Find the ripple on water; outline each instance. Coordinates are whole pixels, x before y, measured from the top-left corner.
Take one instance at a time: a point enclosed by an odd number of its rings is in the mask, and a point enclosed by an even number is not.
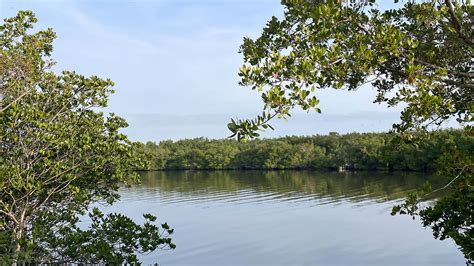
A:
[[[260,264],[284,265],[289,264],[320,264],[429,265],[442,254],[442,262],[451,265],[464,265],[463,256],[451,242],[434,240],[429,230],[424,230],[417,221],[413,221],[408,217],[391,217],[389,213],[392,206],[402,200],[403,196],[430,180],[436,185],[436,181],[433,177],[402,173],[398,174],[368,173],[347,174],[295,171],[276,172],[240,171],[223,172],[151,172],[143,175],[142,185],[121,189],[121,200],[114,208],[132,216],[147,212],[159,212],[159,218],[166,220],[175,230],[173,240],[179,247],[173,251],[158,251],[141,258],[146,263],[158,262],[162,265],[189,264],[214,265],[237,264],[241,265]]]

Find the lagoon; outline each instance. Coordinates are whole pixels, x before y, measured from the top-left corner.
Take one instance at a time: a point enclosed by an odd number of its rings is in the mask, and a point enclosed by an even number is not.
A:
[[[174,250],[159,250],[141,257],[144,264],[177,265],[367,265],[466,265],[463,256],[451,239],[442,241],[434,239],[430,228],[423,228],[420,221],[407,216],[390,216],[392,205],[400,203],[407,192],[412,191],[429,180],[434,187],[442,186],[444,180],[429,174],[415,173],[351,172],[279,171],[158,171],[142,173],[142,184],[120,190],[121,200],[106,210],[121,212],[139,221],[142,213],[147,212],[158,216],[160,222],[166,221],[175,231],[171,238],[178,247]]]

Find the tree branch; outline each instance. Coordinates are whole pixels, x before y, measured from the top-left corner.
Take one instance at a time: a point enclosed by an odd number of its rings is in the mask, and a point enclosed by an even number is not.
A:
[[[439,191],[443,190],[447,188],[456,180],[460,177],[465,170],[469,168],[469,165],[465,165],[461,170],[457,176],[453,178],[453,179],[444,186],[435,190],[432,191],[424,195],[423,197],[425,197]]]
[[[472,47],[474,47],[474,40],[468,36],[465,35],[462,31],[462,24],[455,12],[453,4],[451,0],[445,0],[445,4],[448,8],[449,14],[450,14],[451,22],[454,28],[458,34],[460,38],[464,40],[465,43]]]

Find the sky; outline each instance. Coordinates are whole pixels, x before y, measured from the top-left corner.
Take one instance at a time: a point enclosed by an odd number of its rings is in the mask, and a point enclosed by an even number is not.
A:
[[[20,10],[33,10],[38,18],[36,29],[53,28],[58,37],[54,44],[53,58],[57,61],[54,71],[72,70],[85,75],[96,75],[114,80],[116,93],[111,96],[106,112],[113,112],[127,119],[129,127],[123,131],[133,140],[148,141],[201,137],[224,138],[230,135],[226,125],[231,118],[251,118],[262,111],[262,104],[258,93],[247,87],[238,86],[238,70],[243,64],[243,56],[237,52],[244,36],[257,38],[266,22],[273,16],[282,17],[283,9],[279,0],[155,0],[128,1],[116,0],[74,1],[0,0],[0,16],[4,18],[13,16]],[[401,108],[388,108],[384,105],[374,104],[375,89],[368,85],[355,92],[350,92],[330,89],[319,91],[317,97],[321,99],[322,114],[299,111],[288,121],[274,121],[275,131],[265,131],[262,137],[275,137],[287,135],[302,135],[325,134],[329,132],[377,132],[390,130],[392,124],[398,121]]]

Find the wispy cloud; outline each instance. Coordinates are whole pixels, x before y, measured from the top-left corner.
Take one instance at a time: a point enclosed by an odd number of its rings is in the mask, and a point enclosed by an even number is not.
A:
[[[129,34],[120,32],[120,29],[106,25],[102,22],[98,21],[94,18],[88,15],[77,7],[73,5],[70,5],[65,8],[62,8],[62,12],[74,22],[78,27],[78,28],[99,39],[108,40],[111,46],[120,45],[118,46],[133,48],[136,52],[148,54],[151,53],[155,53],[157,50],[157,46],[146,40],[137,38]]]
[[[40,28],[53,27],[58,34],[53,56],[58,63],[57,70],[71,69],[87,75],[95,74],[115,81],[117,92],[111,97],[108,109],[130,120],[130,128],[126,130],[137,140],[206,136],[213,137],[225,137],[228,133],[226,125],[230,117],[248,118],[261,110],[262,104],[258,94],[248,88],[239,87],[237,71],[244,61],[238,50],[244,36],[258,37],[267,20],[273,15],[281,16],[283,10],[278,1],[231,0],[227,1],[210,0],[112,1],[65,1],[1,0],[0,14],[4,17],[11,16],[21,9],[31,9],[37,13]],[[317,95],[321,100],[322,115],[299,114],[287,123],[277,122],[279,129],[264,136],[288,134],[310,134],[327,131],[366,131],[387,129],[397,120],[400,109],[388,109],[384,106],[371,103],[376,95],[374,89],[367,86],[355,92],[328,90],[317,91]],[[147,115],[156,113],[163,114],[159,116]]]

